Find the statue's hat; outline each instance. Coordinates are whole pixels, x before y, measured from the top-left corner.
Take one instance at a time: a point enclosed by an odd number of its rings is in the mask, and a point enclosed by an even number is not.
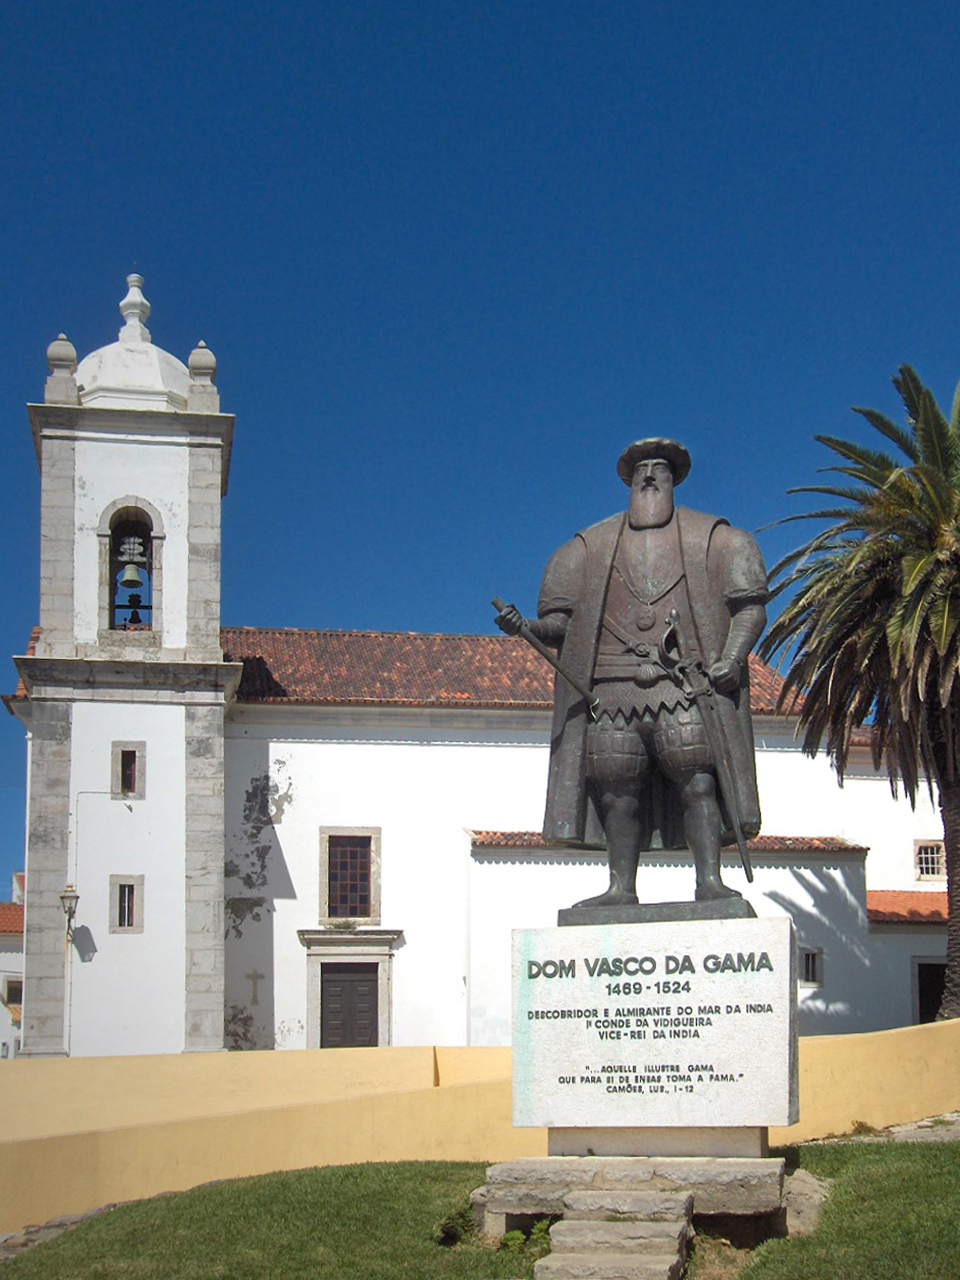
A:
[[[678,485],[688,476],[691,466],[691,460],[687,449],[679,442],[671,439],[655,437],[634,442],[625,449],[618,460],[617,469],[618,474],[625,484],[631,485],[634,469],[639,462],[657,458],[663,458],[672,468],[674,486]]]

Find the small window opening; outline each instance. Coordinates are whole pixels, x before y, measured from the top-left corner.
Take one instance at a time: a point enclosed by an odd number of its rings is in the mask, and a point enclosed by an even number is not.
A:
[[[111,600],[110,625],[113,630],[148,630],[152,628],[152,543],[150,522],[144,518],[128,518],[118,520],[111,530],[110,547]]]
[[[137,793],[137,750],[122,749],[120,753],[120,788],[123,795],[128,796]]]
[[[118,911],[117,926],[122,929],[133,928],[135,924],[135,885],[131,883],[121,883],[118,887]]]
[[[5,986],[4,1003],[8,1005],[12,1004],[15,1005],[22,1003],[22,980],[18,979],[7,979]]]
[[[799,981],[800,985],[809,987],[814,986],[818,987],[823,985],[823,954],[821,949],[801,948],[799,954]]]

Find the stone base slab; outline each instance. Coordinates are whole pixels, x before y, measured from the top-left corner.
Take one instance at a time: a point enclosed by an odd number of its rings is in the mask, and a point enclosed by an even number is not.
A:
[[[641,1127],[574,1128],[554,1127],[548,1130],[548,1156],[683,1156],[727,1158],[762,1158],[768,1155],[767,1129],[763,1127],[733,1127],[699,1128]]]
[[[558,926],[621,924],[756,918],[756,914],[751,904],[741,897],[735,896],[715,900],[594,906],[575,906],[558,911]]]

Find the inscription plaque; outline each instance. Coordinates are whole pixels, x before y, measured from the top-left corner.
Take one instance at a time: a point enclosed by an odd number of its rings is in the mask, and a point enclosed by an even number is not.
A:
[[[582,1127],[686,1127],[785,1126],[797,1120],[796,967],[792,921],[774,918],[571,927],[513,931],[513,1117],[515,1126]]]

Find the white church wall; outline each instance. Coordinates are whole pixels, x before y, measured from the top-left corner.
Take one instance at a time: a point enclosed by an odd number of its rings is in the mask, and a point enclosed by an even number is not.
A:
[[[862,765],[849,773],[840,792],[844,824],[841,833],[852,839],[855,830],[857,841],[869,846],[868,875],[869,888],[877,890],[926,890],[945,891],[945,880],[935,881],[916,877],[915,846],[917,841],[932,842],[943,841],[942,819],[925,788],[918,793],[916,806],[913,810],[900,789],[899,798],[893,798],[887,778]]]
[[[472,830],[534,831],[540,828],[548,758],[545,716],[521,730],[504,731],[493,712],[465,716],[409,711],[317,711],[271,725],[271,711],[239,707],[227,731],[228,898],[227,1009],[238,1047],[304,1047],[307,1043],[307,963],[296,930],[316,928],[322,914],[319,899],[319,834],[321,827],[381,831],[382,927],[404,930],[392,963],[392,1042],[504,1044],[509,1040],[510,930],[554,924],[558,909],[601,890],[606,882],[604,855],[472,848]],[[724,877],[764,915],[791,914],[801,946],[820,953],[823,985],[799,989],[803,1034],[860,1031],[898,1024],[867,933],[863,853],[846,854],[755,855],[755,882],[749,887],[735,855],[724,857]],[[826,761],[809,759],[768,732],[757,755],[766,831],[779,836],[841,835],[861,846],[868,817],[876,830],[892,800],[882,778],[841,792]],[[689,856],[668,854],[644,859],[639,882],[641,901],[689,900],[695,878]]]
[[[790,727],[755,716],[756,755],[764,833],[780,836],[790,835],[839,837],[868,848],[867,882],[870,889],[945,889],[945,883],[917,879],[914,860],[915,841],[942,840],[942,824],[936,807],[923,787],[913,810],[902,794],[893,796],[886,774],[874,771],[866,749],[852,753],[844,785],[838,786],[836,773],[825,754],[812,758],[802,753]]]
[[[74,926],[74,941],[68,952],[68,1037],[70,1052],[78,1056],[182,1051],[184,1044],[184,975],[185,953],[184,896],[184,707],[81,700],[74,706],[71,767],[69,869],[80,896]],[[112,798],[113,743],[144,742],[144,799]],[[110,876],[129,878],[142,892],[142,931],[115,932]]]
[[[181,446],[151,443],[149,448],[132,433],[129,441],[78,440],[76,461],[77,475],[83,479],[76,492],[75,588],[76,634],[79,643],[96,644],[99,621],[99,567],[97,530],[104,511],[112,502],[129,495],[144,498],[158,510],[164,524],[163,577],[170,585],[187,581],[188,474],[189,450]],[[187,634],[186,591],[166,590],[163,602],[163,632],[165,648],[184,648]]]
[[[396,1045],[466,1042],[467,894],[469,839],[464,829],[532,829],[540,824],[546,765],[541,731],[528,716],[485,741],[476,741],[485,713],[466,718],[454,713],[410,713],[398,719],[382,712],[343,714],[342,725],[290,723],[273,727],[241,708],[227,729],[227,1024],[236,1028],[237,1043],[254,1047],[305,1047],[308,964],[296,930],[316,927],[320,918],[319,829],[379,829],[381,836],[381,925],[404,931],[392,961],[392,1040]],[[262,973],[254,1006],[251,973]]]

